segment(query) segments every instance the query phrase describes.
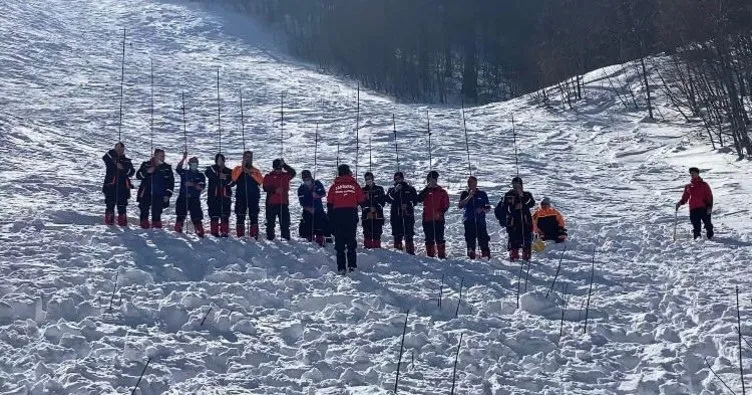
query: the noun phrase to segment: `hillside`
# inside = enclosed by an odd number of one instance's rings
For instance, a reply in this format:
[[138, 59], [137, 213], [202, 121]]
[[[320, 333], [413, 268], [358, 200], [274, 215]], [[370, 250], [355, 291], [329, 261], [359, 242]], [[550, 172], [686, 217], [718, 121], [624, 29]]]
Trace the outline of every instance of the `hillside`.
[[[130, 393], [150, 357], [138, 394], [387, 394], [393, 388], [405, 312], [409, 310], [399, 394], [449, 394], [457, 344], [462, 334], [455, 394], [715, 394], [724, 391], [704, 360], [735, 390], [740, 388], [734, 287], [739, 285], [743, 335], [750, 334], [752, 237], [749, 227], [752, 180], [749, 164], [703, 145], [700, 126], [684, 124], [662, 96], [656, 102], [666, 121], [646, 123], [644, 114], [624, 111], [603, 76], [611, 75], [639, 90], [639, 80], [619, 65], [586, 75], [587, 97], [572, 111], [537, 106], [530, 97], [465, 109], [473, 171], [495, 204], [507, 189], [516, 170], [512, 115], [519, 147], [519, 173], [538, 200], [548, 195], [567, 218], [571, 241], [535, 256], [517, 308], [518, 266], [504, 259], [505, 232], [489, 217], [493, 257], [489, 262], [465, 260], [460, 209], [451, 208], [447, 217], [450, 260], [442, 261], [385, 250], [358, 252], [360, 270], [344, 279], [336, 274], [333, 248], [319, 249], [302, 242], [197, 239], [190, 231], [182, 237], [170, 231], [113, 228], [102, 225], [102, 154], [117, 141], [122, 29], [127, 26], [123, 139], [135, 164], [147, 159], [150, 148], [149, 123], [150, 61], [155, 65], [155, 146], [167, 149], [167, 162], [176, 165], [183, 147], [180, 94], [186, 92], [188, 150], [206, 166], [217, 152], [216, 67], [220, 67], [222, 110], [222, 149], [233, 166], [241, 155], [239, 89], [244, 93], [247, 142], [264, 172], [281, 152], [295, 169], [314, 169], [314, 125], [319, 122], [318, 178], [331, 185], [340, 143], [340, 161], [355, 162], [356, 82], [319, 74], [314, 68], [292, 62], [233, 27], [221, 13], [171, 1], [8, 0], [0, 9], [0, 144], [3, 165], [0, 180], [0, 394]], [[455, 204], [469, 172], [460, 108], [400, 105], [380, 95], [361, 90], [359, 173], [368, 168], [368, 141], [372, 141], [372, 169], [381, 185], [387, 185], [397, 167], [391, 121], [396, 116], [401, 168], [418, 187], [429, 167], [425, 111], [431, 118], [433, 164]], [[679, 212], [679, 241], [673, 242], [674, 209], [692, 165], [700, 167], [716, 194], [716, 240], [692, 241], [686, 208]], [[583, 329], [593, 248], [597, 250], [587, 333]], [[280, 146], [279, 103], [285, 93], [284, 147]], [[551, 297], [545, 298], [563, 253], [562, 267]], [[752, 367], [749, 347], [742, 353], [746, 373]], [[298, 204], [293, 203], [293, 225], [301, 218]], [[168, 225], [175, 221], [172, 207], [164, 214]], [[444, 291], [442, 308], [436, 306], [440, 288]], [[135, 203], [131, 201], [129, 217], [136, 217]], [[558, 336], [564, 306], [563, 338]], [[419, 247], [423, 231], [416, 225]]]

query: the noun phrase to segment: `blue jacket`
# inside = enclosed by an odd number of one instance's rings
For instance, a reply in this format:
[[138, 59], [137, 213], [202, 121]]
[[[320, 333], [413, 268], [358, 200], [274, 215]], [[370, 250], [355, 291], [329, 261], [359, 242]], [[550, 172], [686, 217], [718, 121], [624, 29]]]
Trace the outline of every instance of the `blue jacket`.
[[[314, 182], [313, 189], [309, 188], [305, 183], [301, 185], [298, 189], [298, 194], [300, 205], [304, 208], [308, 208], [313, 207], [315, 211], [323, 211], [324, 209], [322, 201], [322, 197], [326, 196], [326, 191], [323, 185], [320, 181], [316, 180]], [[316, 198], [312, 197], [314, 192], [319, 196]]]
[[[484, 209], [479, 213], [475, 211], [479, 208], [490, 208], [490, 203], [487, 195], [484, 191], [476, 189], [474, 197], [464, 206], [463, 221], [471, 220], [474, 218], [479, 221], [485, 222], [486, 213]], [[465, 200], [469, 195], [469, 191], [463, 191], [460, 196], [460, 201]]]
[[[198, 170], [193, 171], [193, 170], [182, 168], [183, 162], [180, 162], [177, 166], [176, 172], [180, 175], [181, 183], [179, 193], [179, 197], [183, 197], [187, 194], [187, 199], [193, 199], [200, 198], [201, 193], [206, 186], [206, 177]], [[187, 182], [193, 183], [194, 185], [190, 187], [186, 187]], [[202, 189], [196, 189], [197, 184]]]

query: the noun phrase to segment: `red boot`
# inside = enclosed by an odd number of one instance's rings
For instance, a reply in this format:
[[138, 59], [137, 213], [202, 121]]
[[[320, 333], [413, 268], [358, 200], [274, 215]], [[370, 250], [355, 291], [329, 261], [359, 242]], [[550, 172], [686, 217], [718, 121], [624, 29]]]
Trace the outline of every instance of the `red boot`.
[[244, 237], [245, 233], [245, 226], [243, 223], [239, 223], [237, 224], [236, 225], [236, 234], [238, 238], [240, 238]]
[[219, 221], [216, 219], [211, 219], [210, 226], [210, 231], [211, 235], [215, 237], [219, 237], [220, 236], [219, 229]]
[[315, 239], [316, 242], [319, 246], [324, 247], [325, 243], [324, 236], [322, 235], [317, 235], [316, 234]]
[[519, 250], [517, 249], [510, 249], [509, 252], [509, 260], [513, 262], [519, 260]]
[[249, 231], [249, 236], [254, 239], [258, 240], [259, 228], [257, 224], [252, 224]]
[[184, 223], [183, 221], [177, 221], [174, 226], [174, 231], [177, 233], [183, 233], [183, 229]]
[[476, 251], [474, 250], [468, 250], [467, 253], [468, 258], [472, 260], [475, 260], [476, 258]]
[[406, 252], [410, 255], [415, 255], [415, 246], [412, 240], [405, 242], [405, 248]]
[[522, 259], [525, 261], [530, 261], [531, 257], [531, 249], [529, 248], [524, 248], [523, 251], [522, 255]]
[[402, 241], [395, 241], [394, 246], [395, 249], [398, 250], [402, 251], [403, 249], [403, 245]]
[[105, 213], [104, 222], [107, 225], [114, 225], [115, 221], [115, 218], [114, 213]]
[[162, 227], [162, 222], [160, 221], [153, 221], [151, 225], [151, 228], [156, 229], [161, 229]]
[[220, 235], [222, 237], [228, 237], [229, 233], [229, 223], [228, 219], [222, 219], [222, 220], [219, 227]]
[[150, 224], [149, 220], [142, 220], [140, 223], [140, 227], [143, 229], [148, 229], [150, 228]]
[[127, 219], [127, 215], [125, 214], [118, 214], [117, 218], [117, 222], [119, 226], [124, 227], [128, 225]]
[[446, 248], [445, 244], [437, 244], [437, 248], [438, 256], [439, 259], [446, 259]]
[[201, 221], [195, 221], [193, 222], [196, 235], [201, 238], [202, 238], [205, 236], [205, 232]]
[[371, 240], [371, 248], [376, 249], [381, 249], [381, 242], [380, 238], [376, 239], [376, 238], [372, 239]]
[[363, 243], [364, 248], [367, 249], [372, 249], [372, 239], [366, 238], [364, 238]]
[[436, 245], [433, 243], [425, 243], [427, 257], [435, 257], [436, 255]]
[[481, 251], [481, 257], [484, 258], [490, 259], [490, 249], [486, 247], [484, 249], [482, 246]]

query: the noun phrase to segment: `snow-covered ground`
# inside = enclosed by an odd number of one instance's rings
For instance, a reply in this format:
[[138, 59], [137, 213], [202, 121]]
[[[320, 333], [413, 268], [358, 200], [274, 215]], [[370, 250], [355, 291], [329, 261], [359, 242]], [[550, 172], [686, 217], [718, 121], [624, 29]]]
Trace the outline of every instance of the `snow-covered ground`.
[[[390, 251], [359, 252], [360, 271], [346, 278], [335, 275], [332, 247], [322, 250], [301, 242], [199, 239], [170, 232], [112, 228], [102, 225], [101, 155], [115, 143], [117, 135], [122, 26], [128, 28], [123, 139], [135, 164], [149, 157], [149, 66], [155, 64], [156, 146], [167, 148], [168, 163], [176, 164], [181, 150], [180, 93], [186, 91], [190, 153], [207, 165], [217, 150], [215, 83], [217, 65], [221, 71], [223, 150], [234, 165], [242, 152], [238, 92], [244, 89], [248, 143], [264, 171], [280, 153], [279, 100], [286, 94], [284, 157], [299, 170], [313, 167], [314, 124], [320, 123], [318, 174], [327, 185], [332, 180], [338, 141], [343, 161], [354, 163], [355, 82], [316, 73], [315, 68], [293, 63], [269, 47], [260, 31], [247, 30], [244, 19], [178, 2], [97, 0], [6, 0], [0, 3], [0, 266], [0, 394], [130, 393], [147, 360], [151, 359], [139, 389], [141, 394], [386, 394], [393, 388], [405, 312], [410, 309], [399, 393], [448, 395], [457, 343], [462, 336], [455, 394], [717, 394], [725, 390], [705, 365], [705, 358], [733, 389], [740, 390], [734, 285], [741, 288], [742, 333], [750, 336], [752, 239], [749, 228], [752, 187], [750, 164], [710, 150], [700, 139], [700, 126], [684, 124], [659, 97], [664, 123], [644, 122], [644, 114], [626, 113], [605, 81], [591, 82], [575, 112], [537, 107], [526, 98], [466, 110], [474, 173], [495, 202], [500, 198], [516, 171], [510, 117], [517, 119], [521, 175], [536, 197], [550, 196], [567, 218], [571, 236], [553, 296], [545, 297], [556, 271], [561, 245], [535, 257], [517, 309], [517, 266], [503, 259], [504, 232], [490, 219], [494, 259], [485, 263], [465, 260], [460, 211], [450, 210], [448, 232], [451, 259], [444, 262]], [[373, 172], [386, 185], [396, 167], [390, 114], [396, 114], [402, 168], [416, 185], [428, 169], [425, 107], [401, 105], [371, 92], [361, 92], [360, 173], [368, 166], [368, 140], [373, 140]], [[455, 202], [468, 174], [461, 118], [458, 108], [430, 108], [434, 165]], [[672, 242], [674, 209], [691, 164], [699, 166], [716, 193], [717, 241], [691, 241], [686, 209], [680, 211], [680, 241]], [[598, 250], [587, 334], [582, 333], [593, 247]], [[610, 74], [639, 87], [636, 77], [617, 66], [590, 74], [589, 82]], [[752, 368], [752, 350], [746, 344], [742, 354], [746, 373]], [[559, 338], [559, 319], [565, 306], [563, 337]], [[436, 306], [443, 276], [443, 307]]]

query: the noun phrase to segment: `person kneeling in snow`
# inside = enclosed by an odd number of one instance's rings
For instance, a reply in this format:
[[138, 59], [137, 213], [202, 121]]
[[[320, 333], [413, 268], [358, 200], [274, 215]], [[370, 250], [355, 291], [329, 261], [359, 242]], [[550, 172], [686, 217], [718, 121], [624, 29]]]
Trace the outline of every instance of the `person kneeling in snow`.
[[196, 234], [200, 237], [204, 237], [204, 231], [202, 222], [203, 218], [203, 213], [200, 200], [201, 194], [206, 185], [206, 176], [199, 171], [199, 163], [198, 158], [192, 157], [188, 162], [188, 170], [182, 167], [188, 155], [184, 152], [182, 160], [177, 164], [176, 171], [181, 176], [181, 185], [178, 197], [176, 203], [176, 215], [175, 232], [182, 233], [185, 220], [189, 212]]
[[319, 180], [314, 180], [309, 170], [302, 170], [301, 175], [303, 182], [298, 189], [298, 195], [300, 204], [303, 209], [301, 221], [299, 227], [299, 236], [310, 242], [314, 239], [320, 246], [324, 246], [325, 242], [325, 234], [327, 234], [328, 223], [328, 219], [323, 207], [322, 198], [326, 196], [326, 191], [323, 184]]
[[171, 166], [165, 163], [165, 152], [161, 149], [155, 149], [153, 157], [148, 161], [142, 163], [139, 170], [136, 175], [141, 182], [138, 193], [138, 199], [140, 211], [140, 227], [147, 230], [150, 226], [149, 219], [149, 213], [151, 208], [151, 228], [162, 228], [161, 216], [163, 209], [169, 206], [169, 200], [173, 193], [174, 185], [174, 174]]
[[329, 190], [328, 197], [329, 218], [335, 233], [335, 248], [337, 255], [338, 274], [345, 274], [347, 269], [352, 272], [357, 266], [356, 261], [357, 257], [356, 252], [357, 244], [356, 237], [358, 221], [358, 207], [365, 199], [362, 189], [353, 177], [348, 165], [343, 164], [338, 167], [338, 176]]
[[691, 222], [693, 226], [693, 235], [695, 240], [701, 236], [701, 225], [704, 224], [707, 234], [707, 239], [712, 239], [714, 235], [714, 228], [711, 219], [713, 204], [713, 195], [710, 187], [700, 176], [700, 169], [693, 167], [689, 169], [691, 177], [691, 182], [685, 186], [683, 195], [681, 199], [676, 205], [676, 211], [685, 204], [689, 202], [690, 216]]
[[539, 208], [532, 214], [533, 228], [533, 232], [537, 235], [544, 241], [554, 241], [557, 243], [561, 243], [567, 240], [567, 232], [564, 219], [561, 213], [552, 206], [549, 198], [544, 197], [541, 202]]

